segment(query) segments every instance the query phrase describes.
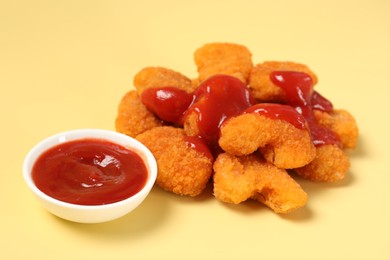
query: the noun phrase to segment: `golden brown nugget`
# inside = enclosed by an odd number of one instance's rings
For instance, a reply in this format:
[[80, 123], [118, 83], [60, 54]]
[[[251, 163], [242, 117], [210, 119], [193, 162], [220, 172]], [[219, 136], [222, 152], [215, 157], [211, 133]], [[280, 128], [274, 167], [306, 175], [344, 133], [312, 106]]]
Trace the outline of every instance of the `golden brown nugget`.
[[344, 149], [352, 149], [356, 148], [359, 132], [356, 121], [352, 115], [348, 111], [339, 109], [337, 111], [336, 109], [329, 113], [328, 113], [317, 110], [313, 110], [317, 121], [320, 124], [331, 130], [332, 132], [336, 133], [340, 140]]
[[254, 66], [250, 74], [249, 83], [249, 87], [251, 90], [254, 98], [261, 102], [280, 102], [284, 103], [286, 99], [283, 89], [279, 87], [272, 82], [270, 78], [270, 74], [275, 71], [294, 71], [307, 73], [311, 77], [313, 81], [314, 86], [317, 82], [317, 76], [305, 65], [293, 62], [266, 61], [266, 62], [261, 63]]
[[238, 157], [226, 153], [219, 155], [214, 164], [214, 194], [217, 199], [224, 202], [236, 204], [240, 203], [250, 198], [260, 201], [269, 207], [277, 213], [287, 213], [304, 206], [307, 201], [307, 195], [302, 189], [298, 183], [293, 180], [285, 170], [276, 167], [257, 156], [253, 155]]
[[118, 132], [134, 137], [148, 130], [158, 126], [162, 125], [161, 121], [143, 105], [136, 91], [133, 90], [126, 93], [121, 100], [118, 109], [117, 116], [115, 122], [115, 127]]
[[191, 79], [188, 78], [180, 73], [173, 70], [161, 67], [146, 67], [137, 73], [134, 78], [134, 85], [136, 88], [138, 93], [141, 94], [143, 90], [149, 88], [172, 87], [176, 87], [180, 89], [184, 90], [189, 93], [192, 93], [195, 89], [192, 83]]
[[193, 111], [193, 112], [187, 114], [185, 118], [184, 117], [184, 122], [183, 124], [184, 130], [187, 136], [196, 136], [200, 135], [200, 131], [198, 125], [198, 115], [197, 113]]
[[248, 81], [250, 72], [253, 66], [251, 57], [252, 55], [246, 47], [241, 45], [228, 43], [211, 43], [205, 45], [195, 51], [194, 56], [195, 62], [198, 70], [200, 83], [213, 75], [222, 74], [233, 76], [239, 79], [246, 84]]
[[195, 78], [191, 80], [194, 91], [195, 90], [198, 88], [201, 83], [202, 82], [198, 79], [200, 78]]
[[186, 143], [183, 129], [166, 126], [154, 128], [136, 137], [137, 141], [138, 140], [150, 149], [156, 159], [158, 167], [158, 172], [156, 181], [157, 185], [166, 190], [181, 195], [197, 196], [204, 190], [212, 172], [212, 160], [203, 153], [193, 148]]
[[343, 150], [336, 145], [322, 145], [317, 148], [316, 156], [314, 160], [306, 166], [294, 170], [300, 175], [305, 178], [313, 181], [326, 182], [335, 182], [344, 179], [350, 166], [349, 158], [343, 151]]
[[249, 113], [234, 117], [226, 121], [221, 128], [219, 142], [220, 147], [226, 152], [237, 156], [253, 154], [257, 149], [262, 153], [266, 160], [277, 167], [285, 169], [290, 169], [304, 166], [313, 160], [316, 154], [316, 150], [313, 144], [309, 131], [306, 129], [300, 129], [283, 120], [279, 120], [271, 119], [259, 114]]

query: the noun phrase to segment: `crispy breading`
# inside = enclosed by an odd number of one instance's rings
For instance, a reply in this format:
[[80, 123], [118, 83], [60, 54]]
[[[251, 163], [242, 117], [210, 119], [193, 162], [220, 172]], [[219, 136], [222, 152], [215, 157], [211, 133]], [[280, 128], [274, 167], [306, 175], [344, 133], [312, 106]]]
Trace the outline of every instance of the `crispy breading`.
[[312, 142], [310, 134], [307, 129], [299, 129], [288, 122], [283, 120], [270, 119], [262, 115], [255, 113], [249, 113], [234, 117], [226, 121], [221, 128], [219, 142], [219, 144], [224, 151], [238, 156], [251, 154], [258, 150], [262, 153], [267, 161], [280, 168], [288, 169], [301, 167], [307, 164], [313, 160], [315, 156], [316, 150]]
[[197, 112], [193, 111], [192, 112], [187, 114], [184, 118], [184, 122], [183, 125], [186, 135], [191, 136], [196, 136], [200, 135], [200, 131], [198, 125], [198, 116]]
[[214, 164], [214, 194], [216, 198], [224, 202], [238, 204], [250, 198], [260, 201], [269, 207], [277, 213], [287, 213], [304, 206], [307, 200], [307, 195], [296, 181], [292, 179], [286, 171], [278, 168], [255, 155], [251, 155], [239, 157], [226, 153], [219, 155]]
[[296, 169], [295, 170], [299, 175], [305, 178], [313, 181], [330, 182], [335, 182], [344, 179], [347, 173], [350, 166], [349, 158], [343, 151], [343, 150], [336, 145], [322, 145], [317, 147], [316, 156], [314, 160], [306, 166]]
[[211, 175], [213, 162], [203, 153], [193, 148], [186, 143], [183, 129], [166, 126], [154, 128], [139, 135], [135, 138], [150, 149], [156, 159], [158, 167], [158, 172], [156, 181], [157, 185], [166, 190], [181, 195], [195, 196], [200, 194], [204, 189]]
[[133, 81], [134, 85], [137, 90], [138, 94], [141, 94], [143, 90], [149, 88], [172, 87], [176, 87], [180, 89], [184, 90], [189, 93], [191, 93], [197, 88], [193, 86], [191, 79], [188, 78], [180, 73], [173, 70], [162, 67], [146, 67], [140, 71], [136, 74]]
[[294, 71], [307, 73], [311, 77], [313, 81], [314, 86], [318, 80], [316, 75], [305, 65], [299, 63], [291, 62], [267, 61], [262, 63], [261, 63], [254, 66], [250, 74], [249, 83], [249, 87], [251, 90], [254, 98], [261, 102], [285, 102], [286, 98], [282, 88], [279, 87], [272, 82], [270, 78], [270, 74], [275, 71]]
[[196, 90], [202, 82], [201, 82], [199, 78], [195, 78], [191, 80], [192, 86], [194, 90]]
[[[199, 75], [191, 79], [176, 71], [162, 67], [147, 67], [138, 72], [133, 79], [136, 90], [127, 92], [119, 104], [115, 126], [117, 131], [137, 138], [149, 148], [157, 160], [158, 172], [156, 183], [161, 188], [179, 195], [196, 196], [204, 190], [208, 181], [212, 181], [214, 186], [214, 196], [220, 201], [237, 204], [249, 199], [256, 200], [265, 204], [277, 213], [286, 213], [304, 206], [307, 201], [307, 195], [296, 181], [288, 174], [287, 169], [295, 172], [302, 177], [313, 181], [332, 182], [342, 180], [346, 175], [350, 166], [349, 158], [343, 149], [354, 149], [357, 144], [359, 132], [356, 121], [350, 113], [344, 110], [334, 109], [332, 103], [313, 90], [318, 81], [316, 74], [304, 64], [286, 61], [266, 61], [253, 66], [252, 55], [245, 46], [229, 43], [208, 43], [195, 51], [194, 58]], [[228, 90], [225, 84], [218, 85], [216, 78], [230, 78], [234, 77], [236, 84], [230, 85]], [[234, 92], [238, 84], [243, 94], [243, 99], [234, 100], [242, 94]], [[181, 89], [188, 93], [189, 99], [185, 93], [174, 88]], [[217, 156], [215, 162], [213, 156]]]
[[119, 104], [118, 109], [117, 116], [115, 122], [115, 127], [118, 132], [134, 137], [144, 132], [145, 131], [153, 128], [162, 125], [162, 122], [152, 113], [144, 106], [140, 100], [139, 96], [135, 90], [133, 90], [126, 93], [121, 100]]
[[241, 45], [229, 43], [211, 43], [203, 46], [195, 51], [194, 58], [199, 74], [199, 80], [203, 81], [214, 75], [223, 74], [233, 76], [239, 79], [246, 84], [248, 81], [250, 72], [253, 66], [251, 57], [252, 55], [246, 47]]
[[349, 149], [353, 149], [356, 147], [359, 133], [358, 127], [356, 121], [352, 115], [348, 111], [339, 109], [331, 111], [333, 112], [328, 113], [317, 110], [314, 110], [314, 114], [318, 123], [328, 128], [333, 132], [337, 134], [344, 148]]

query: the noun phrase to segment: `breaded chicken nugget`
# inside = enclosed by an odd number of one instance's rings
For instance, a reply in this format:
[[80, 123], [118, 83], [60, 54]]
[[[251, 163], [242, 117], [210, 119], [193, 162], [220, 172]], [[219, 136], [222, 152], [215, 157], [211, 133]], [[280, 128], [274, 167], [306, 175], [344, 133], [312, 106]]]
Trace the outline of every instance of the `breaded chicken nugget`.
[[137, 73], [134, 78], [134, 86], [136, 87], [138, 94], [141, 94], [143, 90], [149, 88], [172, 87], [176, 87], [180, 89], [184, 90], [189, 93], [191, 93], [196, 89], [192, 84], [192, 80], [188, 78], [180, 73], [173, 70], [161, 67], [146, 67]]
[[261, 102], [280, 102], [284, 103], [286, 99], [283, 89], [279, 87], [272, 82], [270, 78], [270, 74], [275, 71], [294, 71], [307, 73], [312, 79], [314, 86], [317, 82], [317, 76], [305, 65], [293, 62], [266, 61], [266, 62], [261, 63], [254, 66], [250, 74], [249, 83], [249, 87], [251, 90], [254, 98]]
[[212, 161], [206, 153], [196, 149], [186, 141], [186, 137], [182, 129], [166, 126], [162, 127], [156, 127], [138, 136], [135, 138], [141, 142], [150, 149], [156, 159], [158, 167], [158, 172], [156, 181], [157, 185], [166, 190], [181, 195], [197, 196], [204, 190], [212, 172]]
[[212, 76], [218, 74], [223, 74], [233, 76], [237, 78], [246, 84], [248, 80], [250, 72], [253, 66], [251, 58], [252, 55], [246, 47], [241, 45], [228, 43], [211, 43], [203, 46], [195, 51], [194, 56], [195, 62], [197, 66], [200, 81], [203, 81]]
[[331, 182], [335, 182], [341, 180], [345, 177], [350, 166], [349, 158], [343, 151], [343, 150], [336, 145], [322, 145], [317, 147], [316, 156], [314, 160], [306, 166], [296, 169], [295, 170], [299, 175], [307, 179], [314, 181]]
[[144, 132], [145, 131], [153, 128], [162, 125], [162, 122], [152, 113], [144, 106], [140, 100], [139, 96], [135, 90], [133, 90], [126, 93], [121, 100], [118, 107], [118, 111], [115, 123], [116, 130], [121, 133], [134, 137]]
[[251, 198], [260, 201], [269, 207], [277, 213], [287, 213], [304, 206], [307, 201], [307, 195], [302, 189], [298, 183], [293, 180], [285, 170], [276, 167], [257, 156], [253, 155], [238, 157], [226, 153], [219, 155], [214, 164], [214, 194], [216, 198], [224, 202], [237, 204]]
[[349, 149], [353, 149], [356, 147], [358, 138], [359, 131], [356, 122], [354, 118], [347, 110], [333, 110], [332, 112], [328, 113], [317, 110], [313, 110], [316, 119], [319, 124], [324, 126], [331, 130], [332, 132], [336, 133], [340, 140], [343, 148]]
[[227, 152], [239, 156], [244, 155], [248, 155], [259, 149], [267, 161], [280, 168], [287, 169], [301, 167], [307, 164], [313, 160], [316, 154], [316, 150], [312, 142], [310, 134], [308, 130], [298, 128], [286, 121], [277, 119], [271, 119], [256, 113], [249, 113], [234, 117], [228, 120], [222, 125], [219, 140], [219, 144], [222, 149]]

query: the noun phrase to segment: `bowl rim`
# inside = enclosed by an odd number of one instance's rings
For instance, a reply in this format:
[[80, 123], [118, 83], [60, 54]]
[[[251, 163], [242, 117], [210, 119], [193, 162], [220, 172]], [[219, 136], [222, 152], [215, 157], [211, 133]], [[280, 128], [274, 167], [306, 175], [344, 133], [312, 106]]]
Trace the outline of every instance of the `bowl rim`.
[[[97, 210], [113, 208], [123, 206], [133, 201], [137, 201], [146, 196], [152, 188], [156, 180], [157, 174], [157, 166], [156, 159], [148, 148], [139, 141], [132, 137], [112, 130], [93, 128], [84, 128], [65, 131], [52, 135], [40, 141], [31, 148], [25, 157], [22, 168], [23, 176], [25, 182], [32, 192], [40, 198], [51, 203], [65, 208], [85, 210]], [[135, 194], [125, 199], [116, 202], [98, 205], [89, 205], [75, 204], [62, 201], [48, 195], [39, 189], [34, 183], [32, 177], [31, 170], [37, 158], [45, 151], [56, 145], [69, 141], [86, 139], [87, 138], [106, 140], [118, 144], [137, 153], [143, 160], [148, 170], [148, 177], [145, 184], [141, 190]], [[126, 144], [121, 143], [116, 139], [125, 140]]]

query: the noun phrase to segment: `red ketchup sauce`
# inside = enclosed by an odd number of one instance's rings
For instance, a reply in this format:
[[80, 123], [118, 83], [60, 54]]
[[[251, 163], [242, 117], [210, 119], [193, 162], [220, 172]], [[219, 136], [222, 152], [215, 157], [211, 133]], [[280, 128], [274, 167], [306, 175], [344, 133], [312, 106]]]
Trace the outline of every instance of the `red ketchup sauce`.
[[144, 186], [148, 177], [147, 168], [142, 158], [135, 152], [112, 142], [99, 139], [81, 139], [60, 144], [46, 151], [38, 158], [33, 167], [32, 172], [32, 178], [39, 190], [52, 197], [65, 202], [82, 205], [102, 205], [117, 202], [132, 196], [141, 190]]
[[259, 103], [245, 110], [243, 113], [257, 113], [271, 119], [278, 119], [283, 120], [288, 122], [297, 128], [301, 129], [305, 129], [306, 125], [306, 121], [304, 117], [300, 114], [292, 107], [287, 105], [268, 103]]
[[244, 110], [252, 106], [254, 102], [248, 89], [241, 81], [231, 76], [225, 75], [217, 75], [211, 77], [200, 84], [200, 85], [194, 93], [195, 97], [194, 103], [189, 108], [184, 116], [188, 115], [194, 112], [197, 114], [197, 119], [198, 128], [200, 132], [199, 135], [208, 145], [214, 153], [219, 149], [218, 141], [220, 132], [220, 126], [228, 119], [239, 114]]
[[307, 74], [302, 72], [286, 71], [275, 71], [270, 74], [270, 78], [273, 83], [284, 90], [287, 100], [287, 105], [294, 107], [296, 111], [303, 115], [309, 126], [314, 145], [318, 146], [326, 144], [335, 144], [341, 147], [340, 141], [337, 135], [319, 124], [316, 120], [314, 114], [313, 109], [318, 109], [327, 112], [334, 110], [331, 102], [326, 99], [317, 92], [313, 91], [313, 83], [311, 77]]
[[333, 107], [332, 103], [321, 95], [316, 91], [314, 91], [312, 95], [311, 101], [311, 105], [313, 109], [320, 110], [324, 112], [329, 112], [333, 111]]
[[178, 124], [181, 124], [181, 119], [185, 112], [192, 102], [194, 98], [193, 94], [190, 94], [183, 90], [173, 87], [164, 87], [160, 88], [150, 88], [143, 91], [141, 95], [141, 100], [144, 105], [151, 111], [156, 114], [159, 118], [165, 121]]
[[194, 149], [203, 154], [212, 161], [214, 160], [213, 154], [211, 152], [209, 148], [202, 138], [198, 136], [185, 136], [184, 140], [185, 140], [186, 145]]
[[189, 93], [174, 87], [170, 87], [152, 88], [144, 90], [141, 96], [141, 100], [144, 105], [161, 119], [168, 122], [175, 123], [182, 126], [187, 115], [194, 113], [197, 115], [197, 125], [200, 132], [198, 137], [186, 139], [187, 145], [200, 151], [210, 158], [210, 152], [205, 150], [208, 147], [216, 154], [219, 148], [218, 141], [220, 131], [220, 127], [226, 119], [239, 114], [244, 110], [253, 105], [254, 103], [250, 93], [246, 86], [239, 80], [231, 76], [225, 75], [215, 75], [201, 83], [194, 93]]

